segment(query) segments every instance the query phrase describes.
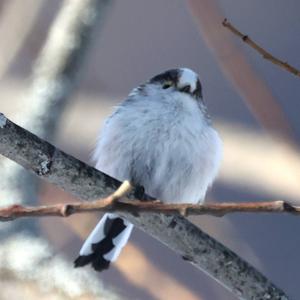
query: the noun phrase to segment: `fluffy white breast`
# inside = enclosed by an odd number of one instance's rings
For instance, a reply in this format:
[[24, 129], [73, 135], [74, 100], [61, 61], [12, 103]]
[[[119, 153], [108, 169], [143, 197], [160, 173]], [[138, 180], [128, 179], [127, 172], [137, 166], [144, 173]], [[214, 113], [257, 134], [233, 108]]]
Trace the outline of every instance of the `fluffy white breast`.
[[[97, 161], [97, 168], [110, 175], [122, 181], [128, 179], [143, 186], [147, 194], [166, 202], [190, 202], [195, 203], [203, 201], [207, 189], [212, 183], [217, 174], [220, 162], [222, 150], [221, 142], [217, 133], [211, 126], [204, 111], [201, 110], [197, 101], [187, 94], [172, 90], [163, 90], [155, 85], [148, 85], [142, 93], [136, 93], [122, 103], [107, 121], [101, 133], [94, 156]], [[182, 78], [182, 82], [191, 81], [193, 74], [187, 72]]]

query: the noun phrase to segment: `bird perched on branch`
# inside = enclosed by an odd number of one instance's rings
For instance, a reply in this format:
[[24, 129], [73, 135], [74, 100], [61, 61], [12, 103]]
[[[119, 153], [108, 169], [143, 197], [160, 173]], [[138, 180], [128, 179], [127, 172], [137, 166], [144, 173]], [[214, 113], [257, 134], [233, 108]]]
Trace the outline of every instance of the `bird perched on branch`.
[[[202, 88], [197, 74], [190, 69], [180, 68], [166, 71], [154, 77], [145, 83], [132, 90], [127, 99], [123, 101], [107, 119], [100, 133], [94, 155], [97, 169], [121, 181], [128, 180], [134, 185], [143, 187], [146, 194], [150, 195], [166, 203], [199, 203], [203, 202], [207, 190], [217, 175], [222, 154], [222, 144], [217, 132], [213, 128], [202, 98]], [[108, 268], [110, 263], [116, 260], [127, 241], [133, 228], [131, 223], [115, 214], [111, 213], [106, 213], [91, 233], [81, 248], [79, 257], [74, 261], [75, 267], [80, 267], [90, 263], [97, 272]]]

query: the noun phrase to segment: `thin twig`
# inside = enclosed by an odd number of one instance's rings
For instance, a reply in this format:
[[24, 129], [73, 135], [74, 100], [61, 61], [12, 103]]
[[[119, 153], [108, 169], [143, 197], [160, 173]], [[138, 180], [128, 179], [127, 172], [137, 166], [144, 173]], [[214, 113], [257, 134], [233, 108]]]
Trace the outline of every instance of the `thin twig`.
[[215, 58], [217, 63], [224, 75], [232, 84], [235, 90], [245, 102], [253, 115], [261, 125], [271, 133], [277, 136], [280, 135], [290, 141], [294, 141], [295, 135], [287, 115], [283, 112], [281, 107], [275, 98], [270, 88], [259, 75], [257, 71], [249, 62], [245, 54], [236, 45], [230, 34], [224, 34], [226, 29], [220, 31], [220, 20], [224, 19], [223, 13], [218, 0], [188, 0], [190, 11], [193, 16], [199, 30], [207, 47]]
[[254, 49], [262, 55], [264, 59], [268, 60], [289, 72], [299, 77], [300, 77], [300, 70], [281, 60], [275, 57], [267, 51], [252, 40], [249, 36], [244, 34], [241, 32], [235, 27], [226, 19], [225, 18], [223, 22], [222, 23], [223, 26], [227, 28], [234, 34], [241, 38], [244, 42]]
[[170, 214], [187, 216], [194, 215], [211, 215], [220, 217], [230, 213], [290, 213], [296, 215], [300, 215], [300, 206], [294, 206], [284, 201], [258, 202], [230, 203], [202, 204], [198, 205], [190, 204], [167, 204], [157, 201], [150, 201], [146, 202], [137, 200], [134, 201], [123, 197], [133, 188], [124, 182], [116, 192], [105, 198], [89, 202], [80, 202], [40, 206], [29, 206], [13, 205], [0, 209], [0, 221], [9, 221], [23, 217], [44, 217], [48, 216], [67, 217], [74, 214], [98, 211], [109, 212], [107, 211], [126, 212], [136, 215], [141, 212], [148, 213]]
[[125, 180], [120, 186], [110, 197], [111, 197], [112, 201], [116, 201], [124, 196], [130, 192], [133, 188], [133, 187], [129, 181], [127, 180]]

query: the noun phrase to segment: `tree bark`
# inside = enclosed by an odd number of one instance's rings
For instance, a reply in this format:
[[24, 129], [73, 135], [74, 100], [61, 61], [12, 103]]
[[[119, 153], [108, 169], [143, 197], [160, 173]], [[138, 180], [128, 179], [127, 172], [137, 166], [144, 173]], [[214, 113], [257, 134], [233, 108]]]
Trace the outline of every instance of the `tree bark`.
[[[140, 212], [137, 216], [127, 212], [120, 212], [121, 216], [126, 218], [135, 225], [160, 241], [213, 278], [233, 293], [240, 299], [261, 299], [284, 300], [288, 299], [284, 292], [278, 288], [263, 275], [248, 263], [223, 245], [205, 233], [185, 218], [179, 215], [168, 215]], [[13, 160], [42, 178], [62, 188], [83, 200], [95, 200], [110, 195], [120, 186], [120, 182], [67, 154], [13, 123], [1, 114], [0, 119], [0, 153]], [[129, 199], [134, 199], [133, 192], [128, 195]]]

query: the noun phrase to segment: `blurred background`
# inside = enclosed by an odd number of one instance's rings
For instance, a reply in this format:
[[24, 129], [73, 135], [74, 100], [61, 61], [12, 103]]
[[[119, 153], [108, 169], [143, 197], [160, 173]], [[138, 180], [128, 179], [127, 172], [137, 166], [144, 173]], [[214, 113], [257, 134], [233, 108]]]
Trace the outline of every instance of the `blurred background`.
[[[299, 109], [300, 79], [267, 61], [221, 25], [225, 16], [238, 28], [276, 56], [299, 68], [300, 41], [298, 37], [300, 30], [300, 1], [260, 0], [243, 1], [221, 0], [124, 0], [103, 1], [105, 7], [100, 22], [95, 23], [85, 56], [72, 72], [79, 73], [68, 93], [63, 93], [59, 100], [51, 104], [51, 110], [60, 100], [59, 113], [53, 109], [52, 132], [43, 131], [41, 135], [66, 152], [86, 162], [90, 162], [90, 155], [103, 120], [131, 89], [163, 70], [176, 67], [188, 67], [199, 73], [203, 88], [204, 98], [216, 128], [220, 131], [224, 144], [224, 157], [220, 176], [207, 197], [207, 201], [263, 201], [280, 199], [300, 204], [300, 157], [299, 153], [300, 127]], [[75, 215], [67, 219], [47, 218], [0, 224], [0, 299], [139, 299], [232, 300], [236, 298], [218, 284], [151, 237], [135, 228], [129, 243], [118, 260], [108, 271], [98, 274], [87, 268], [73, 271], [72, 265], [84, 239], [100, 218], [98, 214]], [[60, 10], [73, 1], [45, 0], [0, 0], [0, 110], [12, 120], [40, 135], [39, 123], [29, 124], [32, 116], [38, 116], [41, 122], [49, 119], [46, 109], [44, 115], [35, 111], [36, 91], [48, 94], [39, 80], [39, 66], [44, 63], [49, 69], [58, 62], [54, 57], [46, 63], [41, 52]], [[277, 214], [234, 214], [220, 218], [204, 216], [190, 218], [193, 222], [251, 263], [294, 299], [299, 298], [300, 256], [299, 217]], [[56, 203], [75, 200], [68, 194], [43, 182], [36, 183], [37, 189], [24, 196], [23, 191], [34, 185], [28, 175], [1, 158], [1, 172], [0, 197], [1, 205], [6, 205], [6, 201], [36, 204]], [[87, 24], [94, 17], [92, 12], [85, 16]], [[53, 35], [60, 36], [59, 23]], [[62, 44], [68, 46], [69, 41], [64, 39]], [[49, 104], [40, 101], [43, 108]]]

